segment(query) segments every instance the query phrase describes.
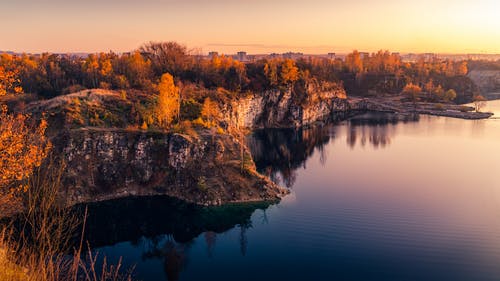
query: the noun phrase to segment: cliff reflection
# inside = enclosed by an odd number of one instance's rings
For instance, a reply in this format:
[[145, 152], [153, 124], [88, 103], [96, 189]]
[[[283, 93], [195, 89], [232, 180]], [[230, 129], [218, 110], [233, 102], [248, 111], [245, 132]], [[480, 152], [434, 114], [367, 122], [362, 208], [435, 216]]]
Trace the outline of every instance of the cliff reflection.
[[[145, 198], [127, 198], [97, 203], [88, 205], [89, 209], [86, 230], [86, 238], [93, 247], [100, 247], [126, 241], [130, 241], [136, 244], [143, 238], [153, 241], [155, 237], [168, 235], [177, 243], [187, 243], [205, 232], [207, 240], [215, 242], [215, 234], [224, 232], [238, 226], [250, 225], [250, 219], [255, 210], [268, 208], [270, 203], [256, 203], [238, 204], [216, 207], [202, 207], [191, 204], [187, 204], [175, 199], [167, 197], [149, 197]], [[77, 208], [83, 209], [83, 205]], [[212, 251], [209, 246], [208, 251]]]
[[345, 136], [348, 145], [353, 149], [358, 145], [363, 147], [370, 143], [374, 148], [384, 148], [389, 145], [396, 132], [396, 125], [400, 122], [406, 123], [411, 122], [416, 122], [420, 119], [418, 115], [412, 115], [404, 116], [387, 113], [372, 113], [368, 112], [351, 118], [345, 122], [345, 126], [337, 126], [332, 124], [301, 129], [269, 129], [256, 131], [246, 139], [252, 154], [258, 170], [269, 177], [274, 181], [287, 187], [292, 187], [297, 179], [296, 170], [301, 167], [305, 167], [306, 161], [316, 150], [319, 154], [319, 161], [323, 166], [327, 160], [326, 146], [331, 139]]
[[391, 141], [395, 134], [396, 124], [400, 123], [417, 122], [419, 121], [419, 115], [415, 114], [402, 116], [389, 113], [378, 113], [371, 112], [350, 118], [347, 124], [348, 129], [346, 139], [347, 143], [351, 148], [355, 148], [358, 144], [363, 147], [367, 145], [367, 143], [371, 144], [374, 148], [384, 148], [389, 145], [390, 145]]
[[[335, 134], [336, 127], [332, 126], [319, 126], [305, 129], [275, 129], [259, 130], [255, 132], [247, 138], [247, 144], [250, 149], [258, 170], [262, 173], [268, 176], [274, 181], [289, 187], [294, 185], [296, 178], [296, 169], [306, 164], [304, 163], [316, 149], [324, 152], [324, 147]], [[326, 162], [326, 154], [323, 152], [323, 157]]]

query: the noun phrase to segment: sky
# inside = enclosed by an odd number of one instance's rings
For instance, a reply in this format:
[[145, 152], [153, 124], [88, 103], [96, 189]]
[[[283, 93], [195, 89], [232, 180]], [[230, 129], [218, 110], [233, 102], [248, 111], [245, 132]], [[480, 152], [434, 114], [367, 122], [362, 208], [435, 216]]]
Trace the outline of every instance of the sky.
[[246, 51], [253, 54], [291, 51], [312, 54], [322, 54], [330, 52], [344, 53], [355, 49], [370, 52], [388, 50], [396, 52], [473, 53], [500, 53], [500, 0], [291, 0], [80, 0], [0, 0], [2, 34], [0, 38], [0, 50], [37, 53], [42, 52], [121, 52], [130, 51], [149, 41], [177, 41], [195, 52], [205, 53], [212, 51], [229, 54], [239, 51]]

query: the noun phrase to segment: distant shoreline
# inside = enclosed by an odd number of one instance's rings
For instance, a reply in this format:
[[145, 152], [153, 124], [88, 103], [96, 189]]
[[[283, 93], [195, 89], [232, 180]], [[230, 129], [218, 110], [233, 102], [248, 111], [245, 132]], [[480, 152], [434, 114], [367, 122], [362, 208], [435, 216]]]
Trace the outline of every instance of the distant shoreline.
[[487, 119], [495, 114], [491, 112], [476, 112], [472, 106], [468, 105], [447, 104], [439, 103], [418, 102], [417, 103], [400, 101], [400, 97], [388, 97], [366, 98], [353, 97], [348, 99], [352, 109], [383, 112], [388, 112], [403, 115], [419, 114], [439, 116], [469, 120]]

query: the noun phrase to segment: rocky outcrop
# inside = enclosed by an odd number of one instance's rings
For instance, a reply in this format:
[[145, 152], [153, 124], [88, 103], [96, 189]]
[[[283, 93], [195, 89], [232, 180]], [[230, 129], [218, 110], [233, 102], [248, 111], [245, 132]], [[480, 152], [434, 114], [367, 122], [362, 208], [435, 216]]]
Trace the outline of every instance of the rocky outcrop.
[[490, 118], [494, 114], [489, 112], [475, 112], [473, 107], [469, 106], [452, 104], [440, 104], [424, 102], [404, 102], [398, 97], [381, 97], [377, 98], [348, 98], [349, 110], [353, 115], [357, 112], [364, 112], [368, 111], [377, 112], [394, 113], [400, 120], [404, 120], [416, 114], [421, 114], [447, 117], [473, 120]]
[[500, 92], [500, 70], [472, 70], [468, 75], [480, 89], [483, 94], [486, 94], [494, 92]]
[[[125, 130], [80, 129], [72, 131], [57, 139], [57, 145], [65, 156], [67, 167], [64, 180], [64, 194], [70, 204], [105, 200], [129, 196], [166, 195], [201, 205], [219, 205], [232, 202], [263, 201], [276, 201], [287, 192], [255, 171], [255, 166], [246, 148], [230, 135], [211, 135], [200, 131], [200, 136], [190, 136], [179, 134], [168, 134], [124, 131]], [[241, 165], [241, 151], [243, 151], [244, 166]]]
[[266, 91], [262, 93], [254, 93], [225, 105], [223, 112], [224, 118], [230, 126], [241, 127], [253, 129], [258, 128], [284, 128], [299, 127], [312, 124], [319, 121], [325, 121], [332, 118], [336, 113], [345, 113], [348, 109], [348, 105], [345, 92], [342, 86], [338, 84], [313, 82], [306, 85], [297, 85], [283, 89], [278, 89]]

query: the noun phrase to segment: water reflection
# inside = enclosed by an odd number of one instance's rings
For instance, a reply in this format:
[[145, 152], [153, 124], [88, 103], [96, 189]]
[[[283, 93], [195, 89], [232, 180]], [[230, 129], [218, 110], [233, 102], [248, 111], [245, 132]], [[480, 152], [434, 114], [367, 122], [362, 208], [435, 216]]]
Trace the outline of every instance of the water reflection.
[[269, 129], [256, 131], [248, 137], [247, 143], [251, 151], [258, 170], [269, 177], [274, 181], [289, 188], [293, 186], [297, 178], [297, 168], [306, 168], [306, 161], [315, 152], [319, 153], [319, 161], [324, 167], [328, 156], [325, 147], [330, 141], [340, 135], [339, 128], [347, 130], [345, 134], [347, 143], [352, 150], [358, 145], [364, 147], [369, 143], [375, 148], [384, 148], [391, 144], [391, 140], [396, 136], [397, 123], [419, 122], [419, 115], [410, 115], [404, 116], [387, 113], [378, 113], [371, 112], [353, 117], [339, 125], [333, 124], [301, 129]]
[[[137, 243], [141, 237], [152, 238], [162, 235], [170, 235], [174, 241], [185, 243], [194, 239], [204, 232], [221, 233], [238, 226], [251, 227], [251, 222], [250, 218], [254, 211], [259, 209], [263, 210], [270, 206], [270, 203], [256, 203], [234, 204], [216, 207], [203, 207], [185, 203], [169, 197], [160, 196], [155, 197], [127, 198], [96, 203], [88, 205], [88, 215], [86, 231], [88, 240], [93, 247], [103, 246], [118, 243], [124, 241], [133, 241]], [[79, 210], [84, 208], [80, 205]]]
[[[330, 138], [335, 136], [335, 126], [329, 126], [321, 127], [317, 127], [302, 129], [276, 129], [258, 130], [248, 137], [247, 144], [250, 149], [258, 170], [262, 173], [268, 176], [274, 181], [290, 188], [295, 182], [297, 168], [304, 167], [306, 161], [316, 149], [324, 152], [323, 147], [329, 142]], [[323, 153], [322, 161], [326, 162], [326, 154]]]
[[418, 122], [420, 118], [419, 114], [399, 115], [388, 113], [381, 113], [369, 112], [364, 114], [350, 118], [347, 123], [348, 129], [346, 140], [349, 146], [353, 149], [358, 144], [364, 148], [368, 142], [375, 148], [384, 148], [390, 144], [392, 139], [396, 134], [396, 124], [401, 123]]
[[156, 241], [152, 241], [152, 244], [150, 249], [143, 253], [143, 260], [154, 259], [158, 259], [162, 260], [163, 268], [168, 281], [176, 281], [180, 279], [180, 274], [186, 265], [187, 261], [187, 251], [189, 247], [189, 244], [185, 244], [177, 243], [173, 238], [169, 237], [167, 241], [160, 245]]
[[[236, 227], [241, 228], [240, 239], [240, 247], [242, 256], [246, 254], [248, 241], [245, 230], [252, 227], [250, 216], [258, 209], [266, 209], [271, 204], [265, 203], [237, 204], [219, 207], [202, 207], [191, 204], [187, 204], [175, 199], [167, 197], [148, 197], [146, 198], [128, 198], [97, 203], [88, 205], [88, 216], [85, 234], [90, 246], [95, 248], [127, 242], [137, 248], [143, 248], [141, 257], [143, 261], [152, 260], [157, 260], [161, 261], [167, 280], [179, 280], [180, 274], [187, 264], [191, 242], [197, 237], [204, 233], [208, 256], [213, 256], [218, 233], [222, 233]], [[85, 206], [81, 205], [76, 208], [82, 212]]]
[[372, 117], [358, 116], [340, 124], [301, 130], [259, 131], [248, 139], [260, 170], [284, 176], [289, 185], [294, 182], [292, 192], [277, 205], [220, 210], [205, 209], [163, 200], [158, 201], [147, 199], [146, 203], [121, 201], [100, 209], [94, 219], [100, 221], [89, 234], [89, 238], [106, 246], [98, 248], [102, 253], [116, 260], [123, 255], [124, 267], [135, 266], [136, 278], [144, 281], [169, 280], [337, 280], [426, 280], [500, 280], [499, 264], [500, 260], [500, 186], [498, 181], [500, 124], [497, 120], [464, 120], [422, 115], [419, 121]]

